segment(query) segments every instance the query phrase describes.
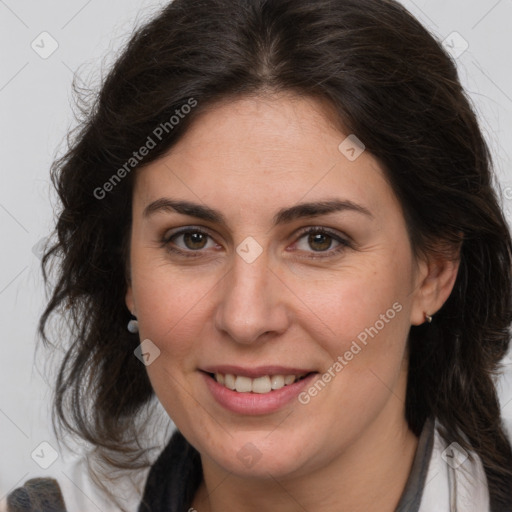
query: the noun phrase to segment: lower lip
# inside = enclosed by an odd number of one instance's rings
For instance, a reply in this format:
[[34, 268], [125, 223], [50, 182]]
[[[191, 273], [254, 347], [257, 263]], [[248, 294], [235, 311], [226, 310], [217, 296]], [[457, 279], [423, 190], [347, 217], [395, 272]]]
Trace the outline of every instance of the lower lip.
[[319, 373], [312, 373], [303, 379], [279, 389], [262, 394], [250, 392], [237, 392], [229, 389], [220, 384], [207, 373], [201, 372], [208, 388], [216, 401], [222, 406], [232, 412], [247, 415], [261, 415], [275, 412], [282, 408], [296, 398], [300, 393]]

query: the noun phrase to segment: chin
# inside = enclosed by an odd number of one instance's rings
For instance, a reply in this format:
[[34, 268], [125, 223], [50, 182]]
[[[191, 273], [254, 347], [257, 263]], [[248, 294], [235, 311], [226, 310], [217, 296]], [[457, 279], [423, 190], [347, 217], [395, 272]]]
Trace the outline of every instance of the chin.
[[[242, 478], [267, 479], [271, 476], [278, 479], [288, 477], [304, 470], [307, 456], [303, 449], [305, 442], [299, 442], [290, 435], [281, 436], [270, 439], [272, 435], [267, 433], [247, 434], [240, 434], [230, 439], [228, 446], [220, 444], [221, 449], [213, 452], [210, 445], [203, 453], [226, 471]], [[298, 451], [297, 447], [303, 448]]]

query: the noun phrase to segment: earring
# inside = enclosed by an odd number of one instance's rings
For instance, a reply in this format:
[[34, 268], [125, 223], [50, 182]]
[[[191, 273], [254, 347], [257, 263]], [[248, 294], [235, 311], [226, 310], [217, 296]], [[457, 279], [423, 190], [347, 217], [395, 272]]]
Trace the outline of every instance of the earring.
[[428, 315], [426, 312], [425, 314], [425, 318], [426, 322], [430, 324], [431, 322], [432, 324], [432, 319], [433, 319], [431, 315]]
[[127, 329], [130, 333], [134, 333], [134, 334], [139, 332], [138, 326], [138, 322], [136, 318], [134, 319], [129, 320], [127, 325]]

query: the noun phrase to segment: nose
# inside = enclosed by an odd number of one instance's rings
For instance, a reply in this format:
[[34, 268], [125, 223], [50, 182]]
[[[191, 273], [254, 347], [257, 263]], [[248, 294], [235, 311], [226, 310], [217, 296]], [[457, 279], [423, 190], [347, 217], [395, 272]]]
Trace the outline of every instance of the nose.
[[256, 260], [249, 263], [237, 254], [234, 254], [232, 268], [225, 276], [219, 289], [220, 299], [215, 316], [215, 322], [216, 328], [225, 333], [236, 342], [242, 344], [251, 344], [260, 340], [276, 336], [285, 332], [289, 324], [289, 316], [285, 301], [287, 288], [269, 265], [265, 250]]

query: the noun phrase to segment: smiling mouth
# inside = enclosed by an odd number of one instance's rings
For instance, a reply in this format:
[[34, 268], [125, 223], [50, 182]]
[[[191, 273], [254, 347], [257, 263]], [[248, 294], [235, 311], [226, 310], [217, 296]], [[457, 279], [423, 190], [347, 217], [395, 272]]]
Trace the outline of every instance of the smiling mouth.
[[266, 375], [255, 378], [240, 375], [216, 373], [209, 373], [207, 374], [219, 384], [226, 388], [239, 393], [250, 393], [265, 394], [273, 392], [295, 383], [316, 372], [310, 372], [298, 375]]

